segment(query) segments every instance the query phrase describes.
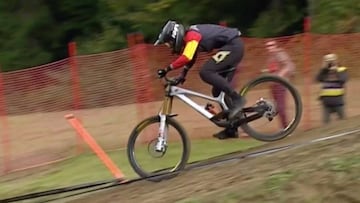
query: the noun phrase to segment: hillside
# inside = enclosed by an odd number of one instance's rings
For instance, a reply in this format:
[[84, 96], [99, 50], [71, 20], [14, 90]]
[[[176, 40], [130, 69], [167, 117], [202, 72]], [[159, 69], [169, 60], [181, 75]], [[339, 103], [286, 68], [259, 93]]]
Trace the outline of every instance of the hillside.
[[145, 181], [116, 187], [74, 200], [73, 202], [188, 202], [317, 202], [360, 202], [360, 196], [358, 192], [360, 188], [360, 117], [345, 121], [337, 122], [330, 126], [321, 128], [295, 135], [280, 142], [265, 145], [265, 148], [280, 146], [291, 143], [302, 143], [319, 138], [355, 130], [357, 133], [348, 134], [323, 141], [309, 144], [293, 149], [253, 158], [238, 159], [224, 163], [182, 172], [178, 177], [157, 183]]

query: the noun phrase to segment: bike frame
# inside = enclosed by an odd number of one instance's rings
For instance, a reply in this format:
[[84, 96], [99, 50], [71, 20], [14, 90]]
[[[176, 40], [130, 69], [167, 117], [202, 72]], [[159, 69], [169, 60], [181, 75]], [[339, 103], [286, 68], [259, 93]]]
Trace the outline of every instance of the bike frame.
[[[214, 123], [220, 127], [228, 127], [229, 125], [233, 126], [235, 125], [239, 126], [241, 123], [248, 122], [255, 120], [263, 116], [263, 114], [259, 113], [259, 107], [244, 107], [242, 112], [258, 112], [258, 113], [245, 118], [238, 119], [233, 121], [224, 120], [220, 120], [216, 119], [217, 115], [212, 114], [203, 107], [205, 106], [200, 105], [190, 98], [190, 96], [204, 99], [208, 101], [212, 101], [218, 103], [222, 108], [222, 112], [226, 112], [229, 108], [225, 102], [225, 93], [221, 92], [218, 97], [213, 97], [200, 93], [190, 90], [172, 85], [168, 85], [165, 89], [165, 98], [161, 109], [159, 113], [159, 117], [174, 116], [171, 111], [172, 109], [172, 105], [174, 97], [175, 97], [182, 101], [205, 117], [206, 118]], [[161, 119], [165, 120], [166, 118]]]
[[167, 85], [165, 89], [165, 97], [163, 102], [162, 107], [159, 113], [160, 120], [159, 133], [158, 141], [155, 146], [157, 151], [162, 152], [165, 150], [164, 146], [166, 146], [167, 142], [168, 130], [166, 124], [166, 120], [167, 116], [173, 116], [171, 110], [172, 112], [172, 106], [174, 97], [175, 97], [182, 101], [208, 119], [212, 121], [217, 125], [221, 126], [221, 124], [215, 122], [212, 119], [215, 115], [206, 110], [204, 106], [200, 105], [190, 98], [190, 96], [204, 99], [208, 101], [216, 102], [225, 110], [229, 109], [225, 102], [225, 93], [221, 92], [218, 97], [213, 97], [187, 89], [171, 85]]
[[224, 109], [222, 110], [227, 110], [229, 109], [227, 105], [225, 103], [225, 93], [221, 92], [218, 97], [213, 97], [187, 89], [175, 86], [170, 86], [168, 92], [167, 90], [167, 95], [164, 101], [162, 110], [161, 110], [160, 114], [171, 115], [171, 110], [173, 99], [173, 97], [175, 97], [182, 101], [198, 112], [205, 117], [210, 120], [214, 115], [205, 109], [204, 106], [200, 105], [197, 103], [192, 99], [189, 97], [195, 97], [218, 103]]
[[167, 128], [166, 121], [167, 117], [177, 116], [172, 113], [172, 106], [174, 97], [175, 97], [182, 101], [219, 127], [237, 127], [244, 123], [247, 123], [257, 119], [263, 117], [266, 110], [261, 106], [255, 107], [244, 107], [242, 111], [245, 112], [256, 112], [249, 116], [232, 120], [224, 119], [218, 119], [218, 114], [214, 115], [205, 109], [204, 106], [200, 105], [189, 97], [195, 97], [218, 103], [222, 108], [222, 112], [226, 112], [229, 108], [225, 102], [225, 93], [221, 92], [218, 97], [213, 97], [200, 93], [173, 85], [168, 79], [166, 79], [167, 83], [165, 90], [165, 97], [161, 109], [159, 113], [160, 120], [159, 133], [158, 141], [156, 145], [156, 151], [163, 151], [167, 141]]

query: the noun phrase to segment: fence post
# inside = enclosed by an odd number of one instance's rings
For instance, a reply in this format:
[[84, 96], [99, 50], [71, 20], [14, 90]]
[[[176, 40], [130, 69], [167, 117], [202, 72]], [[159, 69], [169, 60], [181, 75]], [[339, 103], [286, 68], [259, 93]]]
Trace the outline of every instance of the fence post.
[[11, 145], [10, 140], [8, 120], [6, 108], [6, 103], [4, 89], [4, 88], [2, 69], [0, 65], [0, 112], [2, 127], [3, 127], [2, 136], [1, 142], [2, 142], [3, 158], [3, 169], [4, 174], [8, 173], [11, 169], [10, 163], [11, 157]]
[[152, 101], [153, 99], [153, 95], [151, 85], [151, 80], [149, 76], [152, 73], [149, 73], [148, 61], [146, 44], [144, 44], [143, 35], [138, 33], [134, 33], [132, 34], [128, 34], [128, 43], [130, 50], [131, 59], [133, 66], [133, 73], [135, 81], [137, 82], [136, 87], [136, 104], [140, 104]]
[[[128, 40], [128, 44], [130, 51], [130, 58], [133, 65], [133, 78], [136, 83], [135, 88], [136, 103], [138, 120], [141, 120], [148, 116], [148, 112], [154, 110], [152, 102], [154, 101], [154, 97], [153, 93], [152, 84], [150, 76], [151, 75], [148, 60], [148, 51], [142, 34], [138, 33], [132, 33], [127, 35]], [[145, 135], [145, 139], [151, 139], [150, 135]]]
[[[80, 86], [79, 71], [77, 57], [76, 59], [77, 53], [76, 42], [71, 42], [67, 44], [69, 45], [68, 46], [69, 61], [71, 80], [71, 85], [72, 89], [73, 101], [72, 106], [74, 110], [79, 110], [81, 106], [80, 91]], [[83, 150], [81, 138], [77, 137], [77, 153], [79, 154], [84, 151]]]
[[310, 54], [311, 46], [311, 24], [310, 17], [306, 17], [305, 16], [303, 25], [304, 33], [303, 37], [304, 41], [304, 57], [303, 70], [304, 78], [303, 76], [304, 84], [304, 112], [304, 126], [305, 130], [307, 130], [311, 128], [311, 89], [312, 80], [311, 71], [310, 65], [311, 67], [311, 52]]
[[106, 153], [98, 144], [94, 138], [88, 133], [82, 125], [80, 121], [72, 114], [67, 114], [69, 115], [65, 115], [65, 117], [72, 126], [77, 132], [82, 139], [87, 143], [92, 150], [98, 157], [113, 175], [116, 178], [122, 181], [124, 181], [124, 175]]

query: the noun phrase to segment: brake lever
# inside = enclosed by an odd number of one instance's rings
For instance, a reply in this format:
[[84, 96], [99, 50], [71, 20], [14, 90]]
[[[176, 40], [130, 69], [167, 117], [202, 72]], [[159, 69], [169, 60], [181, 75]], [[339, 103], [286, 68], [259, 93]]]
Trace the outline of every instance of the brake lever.
[[165, 81], [164, 87], [165, 86], [171, 85], [174, 86], [178, 85], [178, 82], [174, 79], [176, 78], [170, 78], [165, 76], [162, 78], [161, 79]]

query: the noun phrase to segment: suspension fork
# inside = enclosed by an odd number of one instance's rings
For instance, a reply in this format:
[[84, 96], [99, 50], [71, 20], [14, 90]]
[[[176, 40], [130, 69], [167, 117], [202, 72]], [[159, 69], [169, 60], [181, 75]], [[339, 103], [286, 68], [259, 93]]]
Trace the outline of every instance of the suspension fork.
[[159, 113], [160, 121], [159, 131], [158, 140], [155, 147], [155, 150], [159, 152], [164, 152], [166, 149], [168, 134], [168, 129], [166, 123], [167, 116], [171, 114], [173, 99], [173, 97], [171, 96], [165, 96], [164, 101], [162, 105], [161, 109]]
[[159, 115], [170, 115], [172, 110], [173, 98], [172, 96], [165, 96], [161, 109]]

